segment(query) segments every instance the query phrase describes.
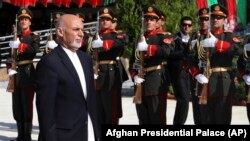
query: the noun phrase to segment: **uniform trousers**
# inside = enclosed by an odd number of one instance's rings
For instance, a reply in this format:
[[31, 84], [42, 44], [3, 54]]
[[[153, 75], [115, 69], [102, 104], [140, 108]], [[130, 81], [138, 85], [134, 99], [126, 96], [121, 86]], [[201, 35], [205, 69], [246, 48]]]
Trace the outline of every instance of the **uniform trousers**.
[[136, 104], [137, 115], [139, 120], [139, 124], [141, 125], [146, 124], [153, 124], [162, 125], [166, 125], [166, 94], [158, 94], [160, 95], [148, 96], [143, 96], [142, 99], [142, 103], [140, 104]]
[[234, 92], [235, 94], [235, 86], [233, 80], [234, 80], [234, 76], [232, 72], [228, 71], [224, 71], [226, 72], [213, 72], [210, 77], [209, 81], [209, 85], [208, 106], [209, 124], [229, 124], [231, 123], [232, 111], [232, 96]]

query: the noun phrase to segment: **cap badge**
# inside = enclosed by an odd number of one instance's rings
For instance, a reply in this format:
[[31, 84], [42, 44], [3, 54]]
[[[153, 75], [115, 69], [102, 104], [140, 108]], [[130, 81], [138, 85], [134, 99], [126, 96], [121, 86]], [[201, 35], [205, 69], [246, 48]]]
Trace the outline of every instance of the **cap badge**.
[[152, 6], [151, 8], [150, 6], [148, 9], [149, 12], [152, 12], [153, 10]]
[[22, 11], [22, 14], [28, 13], [27, 12], [24, 8]]
[[103, 11], [104, 13], [108, 13], [109, 11], [106, 7]]
[[207, 12], [207, 9], [205, 9], [201, 12], [204, 14], [208, 13]]
[[221, 10], [220, 9], [220, 8], [217, 4], [217, 7], [216, 5], [214, 9], [217, 11]]

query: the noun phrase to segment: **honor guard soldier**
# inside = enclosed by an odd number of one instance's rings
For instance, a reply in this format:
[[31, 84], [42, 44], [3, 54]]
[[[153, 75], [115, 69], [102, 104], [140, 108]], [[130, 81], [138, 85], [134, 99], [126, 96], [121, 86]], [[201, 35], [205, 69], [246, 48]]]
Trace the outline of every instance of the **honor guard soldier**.
[[200, 99], [200, 104], [207, 104], [209, 121], [209, 124], [230, 124], [232, 115], [232, 96], [235, 91], [234, 79], [234, 75], [231, 70], [232, 65], [232, 61], [235, 55], [241, 55], [243, 50], [239, 47], [240, 43], [239, 39], [232, 33], [224, 31], [224, 24], [228, 14], [227, 9], [222, 6], [218, 4], [211, 5], [211, 33], [207, 33], [209, 37], [201, 41], [201, 45], [205, 51], [204, 56], [206, 61], [205, 68], [205, 75], [198, 67], [198, 62], [196, 67], [191, 67], [192, 76], [202, 85], [202, 91]]
[[125, 31], [121, 30], [117, 30], [116, 28], [118, 23], [118, 16], [116, 15], [114, 15], [112, 20], [112, 24], [110, 29], [114, 31], [117, 34], [116, 37], [122, 40], [123, 46], [121, 50], [120, 51], [119, 55], [116, 59], [117, 67], [119, 68], [120, 80], [122, 81], [118, 82], [119, 87], [117, 95], [117, 108], [118, 118], [121, 118], [123, 116], [122, 105], [122, 93], [121, 95], [122, 89], [122, 83], [128, 80], [129, 79], [126, 71], [122, 63], [121, 58], [123, 55], [125, 48], [129, 41], [128, 37]]
[[[151, 124], [166, 125], [166, 107], [167, 81], [164, 64], [165, 65], [167, 64], [166, 60], [170, 53], [173, 48], [173, 37], [168, 34], [164, 34], [163, 32], [159, 33], [157, 29], [158, 26], [157, 22], [160, 18], [159, 10], [154, 7], [149, 6], [143, 9], [143, 14], [142, 23], [145, 27], [146, 32], [144, 34], [144, 27], [142, 30], [142, 36], [135, 50], [135, 54], [140, 53], [140, 57], [136, 56], [135, 57], [131, 56], [130, 65], [130, 73], [131, 77], [135, 83], [136, 87], [135, 93], [135, 97], [134, 101], [136, 105], [137, 115], [139, 120], [139, 124]], [[137, 71], [138, 66], [139, 70]], [[139, 64], [137, 63], [139, 60]]]
[[50, 32], [48, 36], [47, 42], [45, 48], [44, 53], [43, 55], [47, 54], [56, 47], [58, 46], [57, 42], [56, 44], [57, 40], [56, 34], [53, 33], [52, 28], [54, 28], [56, 26], [58, 19], [65, 13], [60, 12], [56, 12], [52, 14], [50, 18], [52, 19], [50, 19], [51, 23]]
[[[159, 10], [160, 17], [158, 21], [157, 22], [157, 26], [158, 34], [171, 35], [171, 33], [167, 31], [164, 30], [164, 25], [166, 20], [166, 16], [163, 11], [161, 11]], [[166, 67], [165, 70], [166, 78], [168, 78], [167, 81], [167, 85], [166, 87], [168, 91], [170, 84], [170, 80], [169, 69], [167, 64], [163, 65]]]
[[[12, 69], [8, 69], [9, 75], [14, 75], [15, 79], [14, 91], [12, 97], [13, 111], [14, 119], [16, 120], [17, 124], [18, 137], [15, 139], [18, 141], [31, 141], [32, 120], [33, 118], [33, 108], [34, 86], [34, 81], [35, 69], [33, 63], [33, 59], [35, 58], [36, 54], [39, 50], [40, 37], [36, 33], [32, 32], [30, 28], [31, 22], [33, 16], [31, 11], [26, 8], [22, 8], [17, 12], [18, 21], [18, 25], [21, 32], [17, 37], [17, 40], [9, 42], [10, 47], [17, 50], [17, 55], [15, 59], [17, 67], [16, 71]], [[11, 67], [11, 64], [7, 64], [7, 66]]]
[[[189, 46], [189, 54], [188, 52], [189, 58], [189, 65], [192, 66], [197, 66], [197, 63], [198, 65], [200, 70], [204, 69], [205, 60], [204, 56], [203, 58], [197, 54], [201, 54], [200, 50], [201, 46], [201, 41], [208, 37], [209, 17], [209, 9], [207, 8], [203, 8], [199, 10], [198, 15], [198, 23], [199, 31], [193, 33], [190, 38], [189, 41], [188, 48]], [[195, 92], [191, 92], [192, 100], [193, 112], [194, 124], [198, 125], [203, 124], [207, 124], [208, 122], [208, 118], [206, 106], [208, 105], [203, 104], [199, 104], [199, 99], [201, 91], [201, 84], [197, 84], [199, 83], [196, 81], [195, 90]], [[197, 60], [193, 59], [196, 57], [198, 56], [198, 60], [196, 59]], [[194, 62], [196, 61], [200, 61], [198, 62]], [[195, 60], [195, 61], [191, 61], [194, 60]], [[190, 64], [193, 63], [195, 64]]]
[[117, 98], [120, 87], [121, 80], [119, 68], [117, 66], [117, 57], [120, 57], [120, 54], [124, 47], [124, 43], [123, 38], [119, 38], [116, 32], [110, 29], [112, 24], [113, 15], [114, 15], [113, 11], [109, 8], [103, 8], [100, 12], [99, 19], [100, 17], [100, 31], [92, 42], [92, 46], [93, 50], [97, 52], [94, 58], [98, 58], [98, 60], [96, 59], [95, 71], [96, 85], [96, 90], [98, 99], [99, 109], [101, 124], [118, 124], [118, 107]]
[[159, 30], [159, 32], [163, 32], [164, 30], [163, 26], [164, 26], [166, 18], [166, 16], [163, 12], [159, 10], [160, 17], [158, 21], [157, 22], [157, 30]]
[[190, 34], [192, 30], [192, 20], [190, 17], [186, 16], [181, 18], [180, 23], [180, 31], [176, 34], [175, 43], [175, 47], [173, 52], [169, 57], [169, 62], [168, 64], [171, 81], [176, 99], [176, 106], [173, 124], [177, 124], [181, 125], [185, 124], [187, 118], [189, 106], [190, 88], [190, 77], [191, 77], [187, 69], [186, 69], [188, 65], [188, 56], [187, 58], [188, 50], [188, 41], [190, 37], [189, 33]]
[[250, 86], [250, 35], [249, 35], [247, 36], [246, 36], [243, 43], [244, 47], [244, 49], [243, 53], [239, 58], [237, 62], [237, 64], [240, 74], [245, 82], [245, 87], [247, 102], [246, 101], [247, 114], [249, 122], [250, 122], [250, 88], [249, 90]]

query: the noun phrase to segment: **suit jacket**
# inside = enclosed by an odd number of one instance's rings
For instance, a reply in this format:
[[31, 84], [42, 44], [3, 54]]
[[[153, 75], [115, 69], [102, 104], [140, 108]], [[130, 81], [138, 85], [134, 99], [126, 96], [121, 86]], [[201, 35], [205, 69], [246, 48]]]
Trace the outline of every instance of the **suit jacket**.
[[94, 86], [93, 69], [92, 60], [90, 56], [85, 53], [81, 51], [77, 51], [78, 56], [81, 62], [83, 68], [86, 81], [87, 99], [85, 99], [78, 75], [73, 65], [68, 56], [64, 51], [61, 46], [59, 46], [48, 54], [42, 57], [40, 61], [37, 66], [36, 75], [36, 101], [40, 131], [40, 137], [42, 141], [87, 141], [87, 135], [88, 129], [87, 125], [88, 121], [88, 114], [90, 115], [93, 124], [96, 140], [99, 138], [99, 125], [97, 122], [96, 95], [94, 91]]
[[171, 82], [176, 81], [176, 78], [180, 75], [182, 70], [184, 69], [183, 67], [186, 62], [187, 64], [187, 59], [188, 47], [187, 43], [182, 42], [181, 35], [181, 34], [179, 31], [176, 35], [175, 40], [175, 46], [174, 50], [169, 56], [168, 66], [171, 78]]

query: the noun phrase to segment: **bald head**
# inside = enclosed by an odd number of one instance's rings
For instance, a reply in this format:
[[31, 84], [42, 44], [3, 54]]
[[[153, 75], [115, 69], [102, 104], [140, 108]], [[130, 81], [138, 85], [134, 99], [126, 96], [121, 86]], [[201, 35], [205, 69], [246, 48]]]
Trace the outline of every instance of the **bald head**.
[[57, 22], [56, 27], [56, 28], [59, 27], [64, 27], [65, 25], [69, 25], [72, 21], [79, 20], [81, 20], [79, 17], [72, 14], [65, 14], [61, 16], [60, 17]]
[[69, 50], [76, 51], [79, 47], [80, 49], [82, 41], [83, 35], [83, 24], [80, 18], [77, 16], [70, 14], [65, 14], [60, 17], [56, 26], [56, 31], [59, 43], [61, 45], [66, 48], [71, 49]]

